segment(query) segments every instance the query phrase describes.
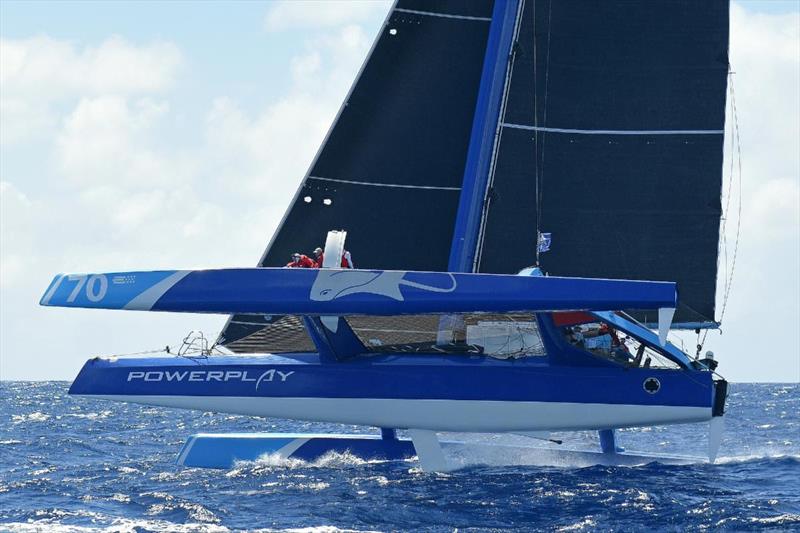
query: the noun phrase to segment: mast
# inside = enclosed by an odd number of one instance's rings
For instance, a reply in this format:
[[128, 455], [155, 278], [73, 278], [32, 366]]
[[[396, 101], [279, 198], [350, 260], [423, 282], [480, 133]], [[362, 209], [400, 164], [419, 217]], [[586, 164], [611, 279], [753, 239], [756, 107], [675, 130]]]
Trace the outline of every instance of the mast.
[[510, 65], [513, 60], [513, 43], [516, 38], [522, 5], [520, 0], [496, 0], [494, 7], [473, 123], [462, 188], [448, 265], [448, 270], [452, 272], [471, 272], [475, 270], [475, 259], [479, 235], [489, 188], [491, 172], [499, 131], [498, 125], [508, 88]]

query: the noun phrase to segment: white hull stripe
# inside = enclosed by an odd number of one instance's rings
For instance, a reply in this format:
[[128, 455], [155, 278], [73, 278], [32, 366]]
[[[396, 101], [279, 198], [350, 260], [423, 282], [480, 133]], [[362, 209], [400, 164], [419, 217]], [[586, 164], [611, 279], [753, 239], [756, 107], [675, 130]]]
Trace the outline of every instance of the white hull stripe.
[[276, 452], [279, 456], [287, 458], [291, 456], [292, 454], [309, 441], [309, 438], [296, 438], [288, 444], [281, 448]]
[[40, 305], [48, 305], [53, 295], [59, 287], [65, 276], [62, 274], [58, 274], [52, 283], [51, 286], [45, 295], [40, 301]]
[[491, 18], [487, 17], [480, 17], [463, 15], [459, 15], [440, 13], [416, 10], [401, 8], [397, 8], [393, 11], [398, 12], [421, 15], [463, 20], [484, 21], [491, 22]]
[[576, 129], [541, 127], [509, 123], [502, 123], [502, 126], [507, 128], [556, 133], [597, 135], [719, 135], [724, 134], [724, 130], [598, 130]]
[[[273, 434], [241, 434], [231, 433], [229, 434], [199, 434], [193, 435], [187, 440], [180, 453], [176, 463], [181, 465], [185, 465], [186, 459], [190, 454], [198, 440], [204, 440], [220, 438], [224, 439], [228, 437], [239, 438], [261, 438], [265, 437], [284, 438], [291, 438], [291, 435]], [[294, 438], [287, 444], [274, 452], [280, 456], [285, 458], [289, 457], [312, 438], [329, 438], [329, 436], [321, 434], [319, 435], [304, 435]], [[347, 435], [342, 435], [341, 438], [348, 438], [353, 436]]]
[[178, 271], [149, 288], [128, 302], [123, 309], [130, 310], [150, 310], [157, 301], [171, 288], [190, 273], [190, 270]]
[[186, 458], [192, 449], [197, 439], [197, 435], [195, 435], [190, 437], [188, 441], [184, 444], [183, 448], [176, 462], [181, 465], [185, 463]]
[[426, 429], [435, 431], [478, 432], [586, 430], [686, 423], [708, 421], [711, 417], [711, 407], [652, 406], [621, 404], [596, 404], [557, 402], [519, 402], [468, 400], [421, 400], [399, 399], [232, 397], [224, 396], [89, 395], [85, 397], [224, 413], [370, 426]]
[[394, 184], [381, 183], [358, 181], [310, 176], [307, 179], [357, 185], [370, 186], [394, 188], [419, 189], [428, 190], [437, 190], [460, 191], [460, 187], [423, 186], [414, 185]]

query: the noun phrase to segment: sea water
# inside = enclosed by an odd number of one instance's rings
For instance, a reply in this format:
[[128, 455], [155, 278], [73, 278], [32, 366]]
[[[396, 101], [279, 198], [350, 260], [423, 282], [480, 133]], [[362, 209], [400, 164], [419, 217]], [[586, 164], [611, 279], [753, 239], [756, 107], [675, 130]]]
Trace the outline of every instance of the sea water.
[[[266, 431], [351, 432], [366, 428], [231, 416], [122, 404], [68, 397], [66, 382], [0, 382], [0, 531], [233, 531], [238, 530], [299, 531], [449, 531], [534, 530], [569, 531], [800, 530], [800, 384], [731, 384], [726, 427], [718, 464], [695, 463], [676, 467], [655, 463], [639, 467], [581, 466], [566, 463], [548, 467], [534, 466], [524, 453], [463, 456], [453, 458], [462, 468], [446, 474], [420, 472], [413, 461], [367, 462], [348, 455], [330, 455], [312, 463], [267, 457], [226, 470], [185, 469], [174, 464], [184, 439], [193, 432]], [[618, 443], [633, 451], [703, 455], [706, 450], [707, 428], [697, 425], [620, 430]], [[595, 433], [558, 434], [571, 447], [597, 448]], [[522, 436], [467, 435], [476, 442], [518, 443]]]

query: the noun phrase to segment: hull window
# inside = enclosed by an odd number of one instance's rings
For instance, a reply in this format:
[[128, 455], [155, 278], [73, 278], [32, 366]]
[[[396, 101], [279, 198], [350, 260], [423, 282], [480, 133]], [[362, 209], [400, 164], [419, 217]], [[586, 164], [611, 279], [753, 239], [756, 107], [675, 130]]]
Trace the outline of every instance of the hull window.
[[504, 359], [527, 357], [540, 357], [546, 354], [534, 314], [459, 314], [455, 315], [410, 315], [385, 317], [375, 316], [353, 316], [347, 318], [348, 323], [363, 344], [371, 353], [435, 353], [483, 355]]

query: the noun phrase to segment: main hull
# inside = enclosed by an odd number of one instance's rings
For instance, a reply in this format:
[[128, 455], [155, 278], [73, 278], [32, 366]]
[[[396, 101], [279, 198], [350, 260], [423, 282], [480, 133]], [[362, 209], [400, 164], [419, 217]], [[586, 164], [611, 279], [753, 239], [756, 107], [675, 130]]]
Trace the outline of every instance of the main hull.
[[[387, 427], [466, 432], [488, 432], [598, 429], [708, 421], [712, 416], [714, 390], [710, 372], [612, 367], [556, 367], [532, 358], [514, 361], [465, 356], [415, 355], [370, 356], [333, 364], [323, 363], [316, 354], [297, 354], [289, 356], [262, 355], [246, 357], [207, 358], [95, 359], [87, 362], [70, 390], [70, 394], [112, 400], [225, 413]], [[657, 391], [648, 391], [644, 384], [658, 382]]]

